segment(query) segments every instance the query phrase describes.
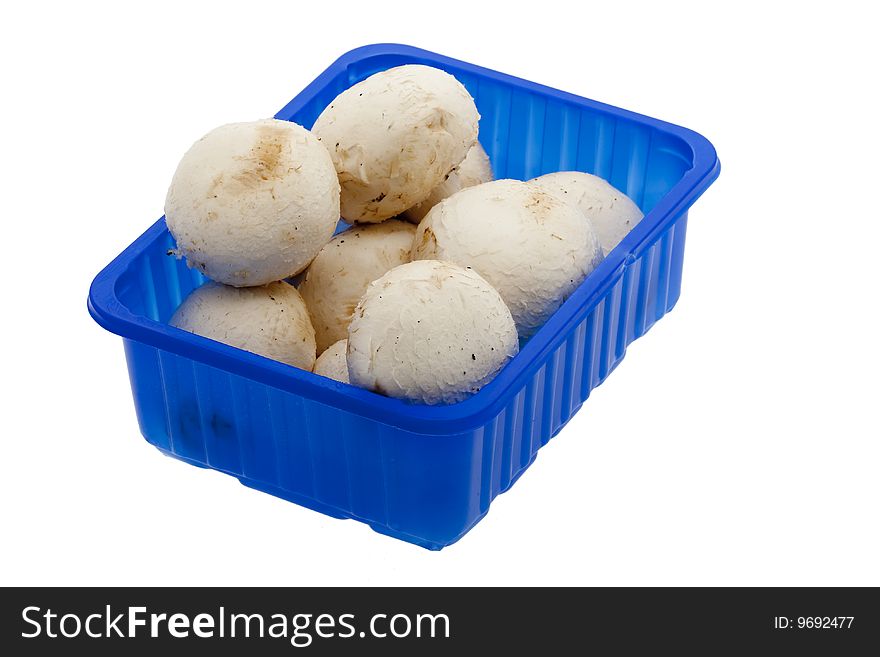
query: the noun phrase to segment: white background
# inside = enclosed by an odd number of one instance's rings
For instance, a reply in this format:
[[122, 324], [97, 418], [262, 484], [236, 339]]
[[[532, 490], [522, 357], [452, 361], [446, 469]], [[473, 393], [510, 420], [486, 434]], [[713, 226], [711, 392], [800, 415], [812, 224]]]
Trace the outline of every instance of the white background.
[[[880, 585], [880, 455], [878, 353], [878, 127], [876, 34], [857, 3], [755, 3], [592, 3], [431, 3], [410, 2], [312, 3], [13, 3], [0, 18], [3, 219], [2, 242], [3, 317], [0, 584], [285, 584]], [[513, 488], [494, 502], [488, 516], [459, 543], [437, 554], [376, 534], [359, 522], [335, 520], [243, 487], [232, 478], [167, 459], [138, 436], [120, 339], [97, 327], [85, 310], [91, 278], [161, 214], [166, 188], [178, 158], [195, 139], [218, 124], [272, 115], [343, 51], [381, 40], [408, 43], [691, 127], [713, 140], [722, 161], [722, 177], [691, 210], [682, 297], [676, 309], [629, 349], [627, 358]]]

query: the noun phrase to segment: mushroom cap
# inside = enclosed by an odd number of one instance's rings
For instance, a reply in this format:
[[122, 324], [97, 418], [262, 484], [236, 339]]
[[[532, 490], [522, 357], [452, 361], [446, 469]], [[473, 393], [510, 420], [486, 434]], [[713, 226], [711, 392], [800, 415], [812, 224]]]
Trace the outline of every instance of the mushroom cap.
[[473, 268], [497, 289], [511, 311], [521, 338], [530, 337], [602, 260], [602, 251], [592, 226], [577, 207], [531, 183], [505, 179], [463, 189], [434, 207], [419, 225], [413, 245], [413, 260], [436, 259], [449, 261]]
[[488, 156], [480, 143], [476, 142], [469, 150], [464, 160], [448, 174], [445, 180], [435, 187], [426, 199], [406, 210], [401, 216], [414, 223], [418, 224], [434, 205], [464, 188], [473, 186], [494, 180], [494, 176]]
[[345, 383], [350, 383], [346, 355], [348, 342], [346, 338], [335, 343], [326, 349], [317, 359], [313, 370], [316, 374]]
[[341, 214], [347, 222], [375, 223], [383, 221], [424, 200], [452, 169], [462, 161], [477, 138], [479, 115], [473, 100], [462, 84], [443, 70], [421, 65], [405, 65], [377, 73], [341, 93], [319, 116], [312, 129], [326, 146], [334, 162], [341, 186]]
[[269, 119], [253, 122], [229, 124], [215, 129], [196, 142], [182, 158], [172, 180], [165, 203], [166, 223], [177, 243], [178, 253], [185, 256], [189, 265], [197, 268], [213, 280], [233, 286], [255, 286], [284, 279], [303, 270], [331, 237], [339, 218], [339, 183], [329, 155], [317, 138], [299, 125], [286, 121]]
[[370, 284], [356, 309], [350, 325], [347, 358], [351, 383], [389, 396], [426, 404], [454, 403], [463, 400], [485, 386], [518, 350], [517, 333], [509, 311], [498, 293], [476, 272], [448, 262], [426, 260], [398, 266]]
[[169, 322], [172, 326], [303, 369], [311, 371], [315, 363], [316, 351], [314, 333], [305, 304], [295, 288], [282, 281], [259, 287], [236, 288], [212, 282], [208, 282], [192, 292], [179, 307]]
[[353, 310], [370, 283], [394, 267], [410, 261], [410, 253], [416, 226], [397, 220], [390, 220], [379, 224], [357, 226], [336, 235], [319, 253], [307, 269], [299, 289], [308, 307], [316, 335], [317, 348], [319, 354], [335, 342], [347, 337], [347, 329]]
[[610, 253], [636, 224], [643, 218], [643, 214], [637, 205], [625, 194], [600, 177], [590, 174], [574, 171], [552, 172], [536, 178], [531, 182], [568, 201], [576, 204], [592, 223], [605, 254]]

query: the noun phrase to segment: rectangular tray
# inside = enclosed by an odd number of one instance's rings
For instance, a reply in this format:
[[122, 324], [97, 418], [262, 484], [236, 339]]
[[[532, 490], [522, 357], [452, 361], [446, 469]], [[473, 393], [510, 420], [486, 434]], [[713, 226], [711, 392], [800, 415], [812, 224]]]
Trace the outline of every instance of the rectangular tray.
[[162, 217], [94, 279], [87, 304], [92, 317], [105, 329], [122, 336], [140, 429], [146, 440], [168, 455], [238, 477], [244, 484], [335, 517], [360, 520], [379, 532], [435, 550], [457, 541], [484, 516], [494, 497], [508, 489], [625, 355], [626, 347], [672, 308], [679, 298], [688, 208], [718, 176], [720, 167], [713, 145], [693, 131], [416, 48], [392, 43], [361, 47], [343, 55], [275, 116], [310, 127], [323, 108], [346, 88], [380, 70], [412, 62], [439, 67], [456, 76], [473, 96], [481, 115], [480, 136], [498, 178], [526, 179], [555, 170], [577, 170], [598, 174], [629, 195], [646, 215], [489, 385], [468, 400], [448, 406], [413, 405], [346, 385], [166, 325], [181, 300], [206, 279], [166, 252], [175, 246]]

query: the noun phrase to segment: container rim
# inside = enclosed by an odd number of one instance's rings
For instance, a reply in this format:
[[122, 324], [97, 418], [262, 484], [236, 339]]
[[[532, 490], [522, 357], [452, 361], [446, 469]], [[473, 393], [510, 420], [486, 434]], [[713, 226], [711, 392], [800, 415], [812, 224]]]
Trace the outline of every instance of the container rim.
[[164, 216], [158, 220], [100, 272], [90, 286], [87, 307], [95, 321], [110, 332], [303, 397], [387, 425], [420, 434], [443, 435], [467, 432], [488, 422], [512, 400], [513, 392], [522, 388], [546, 358], [566, 338], [571, 329], [590, 312], [624, 272], [673, 220], [686, 211], [720, 174], [720, 165], [715, 149], [705, 137], [689, 129], [415, 47], [389, 42], [358, 47], [342, 55], [274, 116], [288, 121], [334, 78], [352, 65], [377, 56], [397, 55], [417, 63], [445, 65], [508, 85], [651, 127], [680, 139], [692, 150], [692, 166], [519, 351], [489, 384], [470, 398], [452, 405], [432, 406], [407, 403], [314, 374], [132, 313], [116, 296], [116, 285], [135, 257], [166, 233]]

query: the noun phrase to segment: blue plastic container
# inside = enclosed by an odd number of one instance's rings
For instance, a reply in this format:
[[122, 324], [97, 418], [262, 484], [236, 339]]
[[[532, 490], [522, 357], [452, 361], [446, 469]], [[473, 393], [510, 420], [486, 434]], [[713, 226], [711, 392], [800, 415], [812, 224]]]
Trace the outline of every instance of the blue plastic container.
[[175, 308], [205, 277], [166, 253], [174, 244], [162, 218], [106, 267], [93, 281], [87, 307], [101, 326], [123, 337], [140, 430], [147, 440], [169, 456], [236, 476], [246, 485], [335, 517], [361, 520], [379, 532], [435, 550], [457, 541], [485, 515], [494, 497], [508, 489], [625, 355], [626, 347], [672, 308], [679, 298], [688, 208], [719, 174], [719, 161], [710, 142], [690, 130], [412, 47], [380, 43], [344, 54], [275, 116], [309, 126], [338, 93], [375, 72], [407, 63], [427, 64], [449, 71], [469, 89], [481, 113], [480, 136], [498, 178], [526, 179], [552, 171], [577, 170], [601, 175], [636, 201], [647, 215], [489, 384], [467, 401], [445, 407], [413, 405], [339, 383], [166, 325]]

